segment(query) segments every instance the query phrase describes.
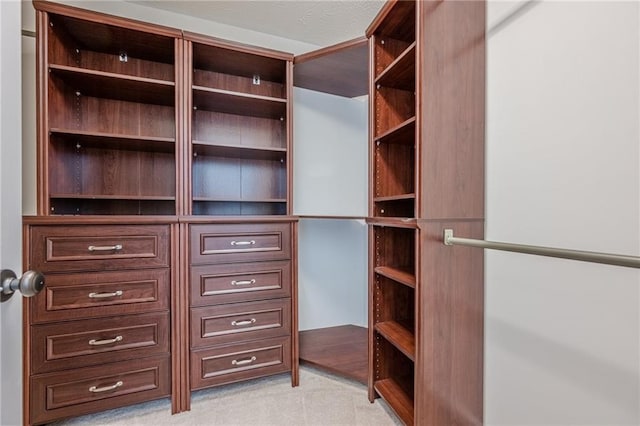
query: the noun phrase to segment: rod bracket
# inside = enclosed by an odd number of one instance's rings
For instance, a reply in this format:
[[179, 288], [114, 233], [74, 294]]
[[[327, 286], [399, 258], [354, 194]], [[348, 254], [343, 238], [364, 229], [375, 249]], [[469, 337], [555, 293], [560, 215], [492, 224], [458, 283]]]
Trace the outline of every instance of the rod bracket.
[[443, 239], [444, 245], [451, 246], [454, 244], [449, 240], [452, 238], [453, 238], [453, 229], [444, 229], [444, 235]]

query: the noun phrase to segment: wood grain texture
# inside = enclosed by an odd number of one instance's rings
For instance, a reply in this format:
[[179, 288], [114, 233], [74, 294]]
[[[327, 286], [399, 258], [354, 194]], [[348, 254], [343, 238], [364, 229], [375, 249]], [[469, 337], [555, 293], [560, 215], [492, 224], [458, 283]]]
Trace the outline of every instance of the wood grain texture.
[[294, 86], [351, 98], [368, 94], [368, 58], [369, 52], [367, 40], [363, 37], [297, 56], [294, 61]]
[[429, 326], [418, 329], [417, 344], [416, 377], [421, 379], [416, 383], [416, 417], [428, 424], [467, 424], [479, 425], [483, 423], [483, 322], [484, 314], [483, 251], [475, 248], [445, 246], [442, 242], [443, 229], [452, 227], [457, 233], [479, 239], [484, 239], [483, 221], [464, 222], [428, 221], [421, 224], [421, 271], [418, 301], [420, 322]]
[[441, 218], [462, 218], [471, 219], [484, 217], [484, 145], [485, 123], [485, 3], [471, 1], [419, 2], [420, 36], [418, 47], [421, 57], [418, 63], [420, 115], [421, 173], [422, 197], [419, 204], [420, 217], [436, 219]]
[[339, 326], [301, 331], [299, 335], [300, 341], [300, 358], [301, 362], [329, 372], [344, 377], [366, 384], [368, 372], [368, 352], [367, 347], [368, 343], [368, 332], [367, 328], [351, 325], [343, 325]]

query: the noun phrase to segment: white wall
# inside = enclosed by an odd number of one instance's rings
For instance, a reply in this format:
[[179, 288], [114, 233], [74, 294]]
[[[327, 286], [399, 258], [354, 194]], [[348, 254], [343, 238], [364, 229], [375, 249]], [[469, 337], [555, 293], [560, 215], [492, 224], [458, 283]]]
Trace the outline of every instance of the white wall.
[[[637, 2], [531, 2], [510, 16], [522, 3], [489, 2], [488, 9], [487, 152], [487, 239], [626, 254], [640, 256], [639, 12]], [[639, 304], [640, 272], [636, 270], [514, 254], [486, 252], [486, 311], [485, 416], [487, 424], [585, 425], [640, 424], [639, 361]]]
[[[20, 5], [19, 1], [0, 1], [0, 177], [0, 269], [12, 269], [17, 275], [21, 273], [22, 256], [21, 231], [21, 198], [19, 181], [21, 172], [21, 131], [20, 126], [21, 114], [20, 13]], [[0, 305], [0, 425], [21, 425], [22, 395], [22, 303], [21, 296], [17, 295]]]
[[349, 324], [367, 327], [367, 224], [362, 220], [308, 219], [300, 219], [299, 226], [298, 264], [299, 297], [298, 304], [300, 330], [305, 330]]
[[298, 215], [356, 216], [363, 217], [367, 215], [368, 185], [368, 108], [367, 97], [352, 99], [299, 88], [294, 88], [294, 183], [293, 212]]

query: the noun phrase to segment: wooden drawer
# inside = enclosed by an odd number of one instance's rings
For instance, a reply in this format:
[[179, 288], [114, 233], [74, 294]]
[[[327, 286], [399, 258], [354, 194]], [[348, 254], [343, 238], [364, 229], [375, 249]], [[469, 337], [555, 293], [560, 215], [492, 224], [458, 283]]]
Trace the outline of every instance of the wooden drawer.
[[291, 367], [291, 345], [289, 337], [281, 337], [209, 349], [196, 350], [191, 352], [191, 386], [193, 390], [211, 386], [235, 382], [267, 375], [290, 371]]
[[31, 299], [32, 307], [32, 322], [36, 323], [147, 312], [168, 309], [170, 281], [169, 268], [160, 269], [74, 274], [49, 274], [46, 279], [46, 285], [42, 292]]
[[169, 313], [157, 313], [88, 320], [83, 320], [45, 325], [31, 326], [32, 373], [40, 373], [63, 369], [73, 366], [74, 368], [143, 357], [169, 352]]
[[132, 360], [127, 361], [34, 376], [30, 380], [30, 411], [32, 423], [42, 423], [61, 418], [114, 408], [168, 396], [170, 392], [170, 360], [168, 356]]
[[251, 302], [196, 308], [191, 309], [191, 347], [197, 347], [208, 346], [287, 335], [291, 333], [291, 304], [289, 298], [255, 302]]
[[204, 265], [191, 267], [191, 302], [193, 306], [198, 306], [267, 299], [290, 297], [291, 293], [291, 268], [290, 261], [274, 261], [242, 264]]
[[287, 259], [291, 258], [291, 223], [268, 223], [262, 224], [250, 223], [248, 224], [217, 224], [191, 225], [191, 264], [203, 264], [260, 261]]
[[83, 226], [31, 226], [31, 261], [30, 268], [44, 272], [96, 271], [109, 270], [136, 269], [169, 266], [170, 226], [157, 225], [85, 225]]

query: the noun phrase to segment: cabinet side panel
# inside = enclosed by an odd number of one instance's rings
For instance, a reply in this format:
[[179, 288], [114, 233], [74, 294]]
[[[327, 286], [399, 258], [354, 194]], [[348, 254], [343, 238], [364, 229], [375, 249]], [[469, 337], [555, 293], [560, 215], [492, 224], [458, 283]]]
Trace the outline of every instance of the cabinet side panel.
[[457, 234], [479, 239], [484, 239], [484, 223], [480, 221], [460, 222], [429, 222], [421, 225], [421, 276], [417, 297], [418, 315], [420, 327], [417, 332], [416, 365], [416, 419], [420, 419], [421, 424], [438, 425], [452, 424], [481, 425], [483, 421], [483, 321], [484, 299], [484, 257], [482, 249], [459, 246], [445, 246], [442, 241], [444, 228], [453, 228]]
[[422, 197], [419, 208], [419, 217], [436, 219], [445, 218], [484, 218], [484, 156], [485, 100], [485, 3], [473, 1], [429, 2], [418, 2], [418, 33], [418, 94], [420, 106], [421, 170]]

